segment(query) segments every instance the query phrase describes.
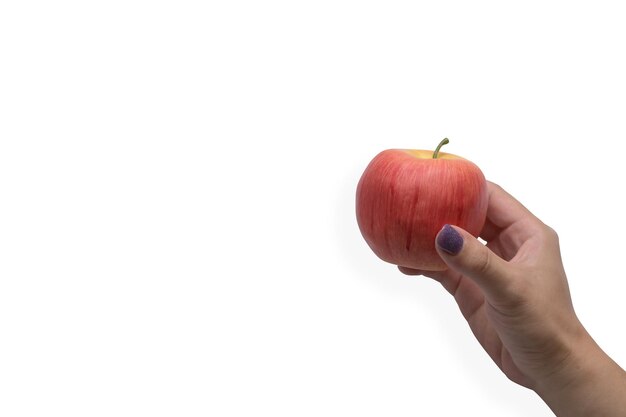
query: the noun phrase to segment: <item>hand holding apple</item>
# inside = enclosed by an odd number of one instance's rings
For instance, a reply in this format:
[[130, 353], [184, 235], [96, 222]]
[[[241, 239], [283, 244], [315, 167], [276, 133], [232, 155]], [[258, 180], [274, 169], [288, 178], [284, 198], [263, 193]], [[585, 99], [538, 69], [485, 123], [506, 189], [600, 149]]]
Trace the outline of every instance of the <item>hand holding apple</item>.
[[488, 200], [486, 179], [480, 169], [473, 163], [456, 155], [440, 152], [440, 148], [449, 142], [446, 137], [434, 151], [391, 149], [379, 153], [366, 168], [357, 186], [356, 199], [356, 216], [361, 233], [374, 253], [383, 260], [400, 266], [427, 271], [445, 270], [446, 266], [437, 253], [435, 247], [435, 237], [445, 224], [457, 225], [477, 237], [485, 222]]

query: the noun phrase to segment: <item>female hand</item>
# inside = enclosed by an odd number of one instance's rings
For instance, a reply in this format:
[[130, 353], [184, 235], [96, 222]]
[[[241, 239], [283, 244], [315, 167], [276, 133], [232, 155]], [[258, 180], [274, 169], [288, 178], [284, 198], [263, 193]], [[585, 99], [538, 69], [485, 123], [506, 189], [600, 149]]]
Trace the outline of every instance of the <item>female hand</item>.
[[453, 295], [477, 340], [509, 379], [536, 391], [558, 415], [568, 416], [615, 415], [626, 410], [626, 373], [603, 353], [587, 333], [575, 314], [561, 257], [557, 234], [500, 187], [489, 182], [489, 203], [486, 223], [480, 235], [488, 244], [484, 245], [467, 232], [455, 226], [445, 225], [436, 238], [438, 252], [449, 268], [445, 271], [421, 271], [400, 267], [401, 272], [410, 275], [425, 275], [438, 281]]

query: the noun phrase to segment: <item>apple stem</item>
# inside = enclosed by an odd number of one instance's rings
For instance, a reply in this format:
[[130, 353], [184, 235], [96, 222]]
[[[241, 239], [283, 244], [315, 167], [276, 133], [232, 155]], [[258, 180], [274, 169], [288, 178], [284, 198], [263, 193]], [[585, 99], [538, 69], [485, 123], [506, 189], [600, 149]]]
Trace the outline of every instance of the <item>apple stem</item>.
[[448, 138], [444, 138], [439, 144], [436, 148], [433, 154], [433, 159], [437, 159], [439, 155], [439, 152], [442, 146], [449, 143], [449, 139]]

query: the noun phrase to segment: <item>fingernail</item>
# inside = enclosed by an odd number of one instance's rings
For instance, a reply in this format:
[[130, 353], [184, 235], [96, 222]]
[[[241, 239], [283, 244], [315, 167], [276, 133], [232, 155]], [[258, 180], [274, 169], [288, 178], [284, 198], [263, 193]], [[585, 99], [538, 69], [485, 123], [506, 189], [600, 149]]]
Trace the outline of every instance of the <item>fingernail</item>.
[[436, 240], [437, 246], [446, 252], [452, 255], [458, 254], [461, 250], [463, 246], [463, 238], [453, 227], [446, 223], [438, 235]]

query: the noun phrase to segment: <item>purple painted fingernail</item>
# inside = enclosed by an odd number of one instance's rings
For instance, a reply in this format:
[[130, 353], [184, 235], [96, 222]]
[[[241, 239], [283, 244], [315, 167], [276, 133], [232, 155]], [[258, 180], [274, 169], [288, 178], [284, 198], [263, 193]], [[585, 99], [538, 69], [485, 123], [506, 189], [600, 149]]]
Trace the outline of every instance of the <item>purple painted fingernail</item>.
[[453, 227], [448, 224], [446, 224], [439, 233], [436, 240], [437, 246], [444, 251], [452, 255], [458, 254], [461, 250], [463, 246], [463, 238]]

